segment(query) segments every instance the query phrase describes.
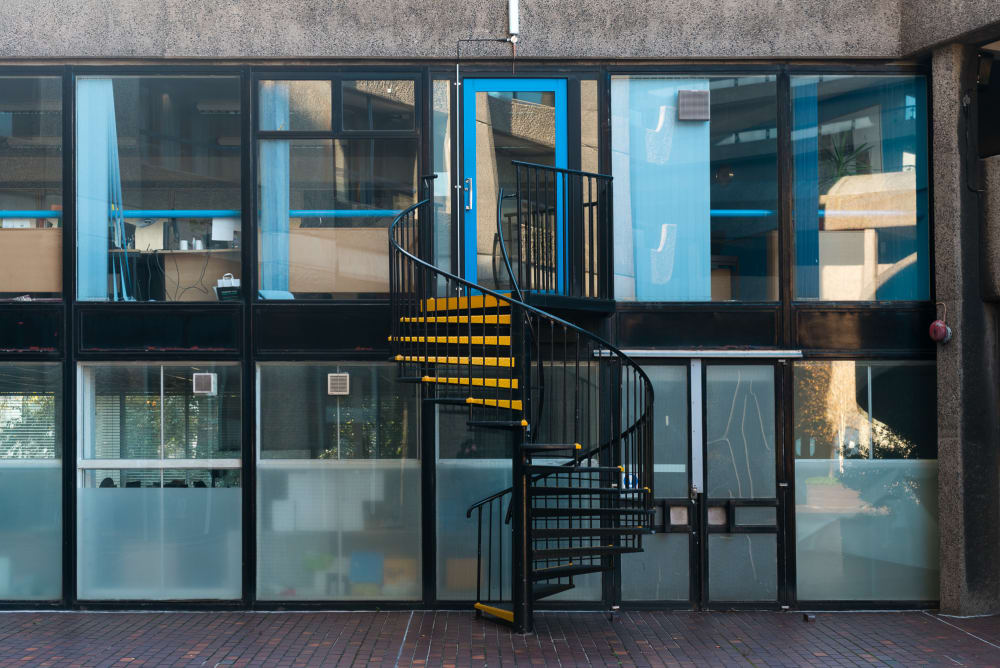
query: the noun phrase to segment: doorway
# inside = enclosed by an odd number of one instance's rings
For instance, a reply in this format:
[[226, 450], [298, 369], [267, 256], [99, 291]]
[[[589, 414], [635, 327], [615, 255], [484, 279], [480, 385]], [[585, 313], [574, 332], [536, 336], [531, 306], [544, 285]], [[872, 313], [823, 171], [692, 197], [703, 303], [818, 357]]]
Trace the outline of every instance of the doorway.
[[[561, 79], [465, 79], [462, 102], [464, 246], [463, 261], [465, 279], [491, 289], [507, 289], [509, 285], [500, 250], [497, 203], [500, 192], [512, 194], [517, 187], [512, 160], [566, 168], [567, 164], [567, 83]], [[508, 242], [514, 201], [505, 201], [500, 215]]]

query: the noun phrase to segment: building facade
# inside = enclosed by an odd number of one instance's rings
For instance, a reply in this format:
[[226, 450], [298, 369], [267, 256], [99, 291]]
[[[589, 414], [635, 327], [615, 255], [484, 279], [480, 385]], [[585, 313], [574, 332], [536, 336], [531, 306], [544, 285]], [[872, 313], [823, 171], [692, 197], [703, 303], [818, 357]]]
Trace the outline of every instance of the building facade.
[[[572, 304], [540, 294], [536, 304], [606, 338], [640, 364], [653, 385], [653, 528], [640, 553], [617, 556], [609, 572], [587, 574], [546, 603], [554, 607], [813, 608], [938, 607], [962, 615], [1000, 609], [1000, 491], [997, 302], [1000, 298], [1000, 76], [989, 71], [1000, 41], [1000, 10], [978, 2], [786, 3], [520, 3], [516, 27], [507, 2], [289, 3], [114, 0], [65, 8], [38, 2], [11, 2], [0, 24], [0, 585], [2, 607], [454, 607], [472, 602], [477, 585], [477, 526], [466, 510], [512, 482], [508, 442], [470, 424], [466, 407], [426, 401], [414, 384], [401, 383], [392, 357], [388, 227], [409, 207], [427, 199], [434, 219], [421, 251], [435, 266], [488, 289], [510, 290], [501, 241], [511, 231], [512, 195], [550, 186], [524, 181], [515, 161], [611, 178], [589, 249], [607, 250], [603, 287]], [[936, 318], [951, 326], [950, 340], [937, 344], [927, 333]], [[553, 212], [567, 193], [552, 181]]]

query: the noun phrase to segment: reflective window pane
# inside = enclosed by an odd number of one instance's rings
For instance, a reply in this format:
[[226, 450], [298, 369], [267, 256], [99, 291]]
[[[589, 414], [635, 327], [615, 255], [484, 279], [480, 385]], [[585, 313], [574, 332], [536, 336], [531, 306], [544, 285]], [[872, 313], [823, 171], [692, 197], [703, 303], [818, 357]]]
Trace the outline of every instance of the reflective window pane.
[[452, 185], [453, 181], [452, 152], [453, 142], [451, 134], [451, 96], [452, 82], [446, 79], [433, 81], [433, 95], [432, 126], [434, 173], [436, 177], [432, 186], [434, 213], [434, 262], [436, 266], [450, 272], [452, 268], [452, 250], [458, 245], [452, 220]]
[[921, 76], [822, 76], [792, 76], [796, 290], [797, 299], [846, 300], [924, 300], [929, 298], [929, 232], [926, 79]]
[[269, 140], [260, 142], [260, 297], [267, 299], [329, 298], [333, 296], [384, 295], [388, 290], [388, 228], [397, 213], [416, 202], [417, 139]]
[[[398, 383], [394, 365], [374, 363], [350, 364], [261, 364], [258, 369], [259, 391], [259, 436], [257, 532], [257, 597], [266, 600], [413, 600], [421, 597], [421, 477], [418, 444], [418, 395], [413, 385]], [[327, 374], [347, 374], [347, 394], [329, 394]]]
[[259, 126], [262, 131], [327, 131], [331, 130], [332, 106], [331, 82], [327, 81], [295, 80], [293, 81], [261, 81], [259, 88]]
[[[774, 76], [754, 77], [671, 78], [640, 76], [612, 77], [612, 172], [614, 177], [615, 295], [621, 301], [774, 301], [778, 300], [777, 165], [776, 85]], [[679, 105], [682, 98], [703, 104], [702, 110]]]
[[938, 557], [935, 368], [933, 362], [832, 362], [797, 362], [794, 371], [794, 425], [797, 585], [799, 600], [936, 600], [938, 596]]
[[0, 600], [52, 600], [60, 598], [62, 591], [62, 405], [62, 377], [60, 364], [24, 364], [0, 363], [0, 507], [3, 511], [0, 515]]
[[62, 291], [62, 130], [61, 79], [57, 77], [0, 77], [0, 299], [59, 299]]
[[343, 129], [347, 131], [398, 131], [413, 130], [415, 125], [414, 98], [415, 82], [411, 80], [356, 80], [343, 82]]
[[78, 298], [83, 301], [213, 301], [238, 298], [240, 271], [241, 196], [240, 83], [238, 77], [82, 77], [77, 80], [76, 120], [77, 252]]
[[176, 364], [104, 363], [79, 366], [78, 402], [79, 428], [77, 559], [78, 597], [87, 600], [237, 599], [242, 593], [241, 442], [241, 378], [239, 364]]

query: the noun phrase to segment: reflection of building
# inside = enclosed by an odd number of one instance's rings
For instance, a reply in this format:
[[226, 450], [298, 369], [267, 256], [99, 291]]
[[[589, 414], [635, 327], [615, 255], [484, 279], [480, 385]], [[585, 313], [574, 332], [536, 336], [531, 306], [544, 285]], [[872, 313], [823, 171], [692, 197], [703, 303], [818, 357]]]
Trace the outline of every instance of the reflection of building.
[[[479, 286], [448, 298], [512, 287], [499, 242], [544, 249], [544, 260], [515, 256], [511, 271], [532, 270], [552, 284], [529, 288], [527, 301], [609, 339], [646, 370], [657, 393], [651, 418], [656, 535], [643, 535], [643, 552], [609, 557], [607, 571], [580, 573], [555, 601], [598, 610], [616, 603], [690, 607], [935, 605], [963, 615], [998, 610], [997, 397], [998, 202], [997, 75], [987, 76], [1000, 14], [988, 3], [887, 0], [872, 12], [835, 0], [819, 16], [768, 0], [740, 5], [696, 1], [680, 16], [674, 3], [611, 2], [596, 15], [560, 0], [526, 6], [514, 60], [501, 0], [450, 6], [424, 2], [228, 3], [226, 12], [163, 0], [164, 12], [146, 19], [131, 0], [115, 0], [53, 18], [27, 2], [9, 17], [0, 70], [0, 509], [0, 604], [68, 607], [96, 602], [126, 608], [164, 599], [189, 605], [464, 606], [471, 601], [478, 561], [470, 505], [512, 484], [512, 440], [469, 423], [468, 387], [514, 389], [499, 367], [471, 376], [472, 359], [497, 357], [487, 346], [557, 343], [525, 328], [499, 311], [463, 323], [466, 331], [420, 331], [421, 345], [480, 346], [463, 364], [399, 379], [388, 353], [393, 321], [388, 227], [409, 207], [430, 198], [433, 208], [406, 242], [420, 257]], [[592, 397], [573, 404], [563, 386], [546, 385], [545, 405], [567, 411], [534, 432], [566, 439], [578, 420], [597, 432], [622, 403], [606, 351], [562, 351], [562, 378], [593, 372]], [[945, 310], [955, 338], [939, 347], [925, 333]], [[439, 275], [419, 286], [428, 295], [450, 285]], [[549, 175], [553, 183], [519, 183], [516, 174]], [[570, 191], [587, 178], [600, 194]], [[517, 172], [513, 160], [551, 167]], [[449, 392], [417, 390], [430, 379]]]

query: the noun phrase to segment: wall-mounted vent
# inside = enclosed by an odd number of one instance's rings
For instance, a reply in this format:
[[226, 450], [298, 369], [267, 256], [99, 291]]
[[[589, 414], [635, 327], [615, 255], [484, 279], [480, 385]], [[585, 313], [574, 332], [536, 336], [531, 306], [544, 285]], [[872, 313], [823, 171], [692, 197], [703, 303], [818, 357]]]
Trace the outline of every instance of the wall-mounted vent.
[[345, 396], [349, 394], [350, 384], [350, 377], [348, 373], [331, 373], [327, 375], [327, 387], [328, 395], [333, 396]]
[[710, 90], [678, 90], [678, 120], [683, 121], [710, 121]]
[[197, 395], [217, 396], [217, 373], [211, 373], [203, 372], [201, 373], [194, 373], [192, 377], [193, 389], [193, 393]]

